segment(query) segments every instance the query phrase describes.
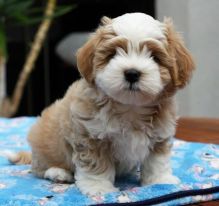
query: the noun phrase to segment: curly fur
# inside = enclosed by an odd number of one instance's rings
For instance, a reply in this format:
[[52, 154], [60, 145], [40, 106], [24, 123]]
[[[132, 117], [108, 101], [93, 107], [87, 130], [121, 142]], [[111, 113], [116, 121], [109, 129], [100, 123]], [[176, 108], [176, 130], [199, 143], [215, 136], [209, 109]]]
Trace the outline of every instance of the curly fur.
[[[32, 149], [32, 170], [35, 175], [54, 180], [72, 181], [68, 172], [73, 173], [77, 185], [82, 192], [91, 195], [119, 190], [113, 186], [115, 176], [135, 171], [139, 163], [141, 164], [141, 184], [166, 183], [177, 183], [178, 179], [172, 175], [169, 159], [171, 147], [171, 137], [175, 134], [176, 118], [174, 95], [177, 90], [184, 87], [190, 79], [194, 64], [180, 37], [175, 31], [170, 20], [166, 20], [162, 23], [155, 20], [151, 17], [140, 13], [135, 13], [124, 15], [114, 19], [104, 17], [100, 26], [90, 39], [77, 53], [78, 67], [83, 78], [71, 85], [64, 97], [45, 109], [29, 133], [28, 140]], [[134, 85], [133, 90], [129, 90], [123, 76], [125, 70], [134, 67], [142, 74], [139, 82]]]

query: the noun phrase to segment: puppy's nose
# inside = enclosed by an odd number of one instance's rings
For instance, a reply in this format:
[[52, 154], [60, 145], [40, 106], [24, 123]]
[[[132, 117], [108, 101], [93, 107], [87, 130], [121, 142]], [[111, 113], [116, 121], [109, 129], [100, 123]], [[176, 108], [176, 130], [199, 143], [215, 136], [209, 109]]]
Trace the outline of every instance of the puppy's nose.
[[126, 81], [128, 81], [130, 83], [134, 83], [138, 81], [141, 74], [140, 73], [140, 72], [135, 69], [128, 69], [127, 71], [126, 69], [124, 73]]

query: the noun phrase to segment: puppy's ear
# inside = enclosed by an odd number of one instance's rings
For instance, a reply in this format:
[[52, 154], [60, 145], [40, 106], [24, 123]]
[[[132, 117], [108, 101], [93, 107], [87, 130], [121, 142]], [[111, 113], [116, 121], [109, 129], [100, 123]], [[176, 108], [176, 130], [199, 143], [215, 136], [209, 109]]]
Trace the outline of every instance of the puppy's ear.
[[93, 71], [94, 69], [94, 59], [96, 50], [101, 41], [105, 39], [110, 38], [113, 36], [113, 32], [112, 32], [111, 28], [105, 29], [106, 27], [105, 26], [112, 23], [112, 19], [109, 18], [105, 16], [101, 18], [101, 24], [102, 24], [90, 38], [85, 45], [78, 50], [76, 55], [77, 59], [77, 65], [80, 73], [89, 83], [93, 83], [94, 77]]
[[188, 50], [185, 47], [183, 41], [181, 37], [175, 30], [173, 26], [172, 20], [169, 18], [164, 18], [164, 23], [166, 31], [166, 35], [168, 46], [167, 50], [170, 55], [174, 60], [174, 65], [170, 72], [173, 80], [173, 82], [176, 88], [183, 88], [189, 81], [191, 77], [193, 71], [195, 67], [192, 57]]
[[97, 39], [95, 36], [91, 36], [89, 40], [85, 43], [85, 45], [78, 50], [76, 55], [77, 59], [77, 64], [80, 74], [88, 81], [86, 82], [92, 83], [93, 79], [93, 60], [95, 51], [95, 47], [97, 43]]

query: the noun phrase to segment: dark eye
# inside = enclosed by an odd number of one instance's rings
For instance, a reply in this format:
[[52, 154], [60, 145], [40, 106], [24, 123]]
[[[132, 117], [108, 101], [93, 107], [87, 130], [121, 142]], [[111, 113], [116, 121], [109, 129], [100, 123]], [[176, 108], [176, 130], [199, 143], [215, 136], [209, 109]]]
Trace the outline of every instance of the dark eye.
[[107, 50], [103, 48], [99, 48], [101, 49], [98, 49], [95, 55], [96, 61], [96, 67], [98, 68], [102, 68], [115, 56], [116, 52], [116, 50], [115, 49], [111, 49]]
[[153, 52], [152, 55], [151, 55], [153, 59], [156, 63], [160, 64], [161, 61], [160, 60], [157, 56], [153, 55]]
[[151, 55], [152, 59], [157, 63], [160, 64], [161, 62], [161, 60], [155, 52], [152, 52]]
[[163, 66], [168, 68], [171, 67], [172, 67], [173, 63], [173, 59], [172, 59], [164, 53], [160, 52], [152, 52], [151, 56], [156, 63]]
[[114, 57], [116, 53], [116, 50], [111, 50], [111, 52], [110, 50], [106, 56], [106, 58], [108, 61]]

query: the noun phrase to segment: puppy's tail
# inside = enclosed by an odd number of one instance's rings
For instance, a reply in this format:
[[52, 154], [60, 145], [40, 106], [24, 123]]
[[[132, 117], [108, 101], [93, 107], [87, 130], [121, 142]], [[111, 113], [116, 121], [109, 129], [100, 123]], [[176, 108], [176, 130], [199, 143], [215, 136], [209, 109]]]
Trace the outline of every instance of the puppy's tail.
[[27, 164], [31, 164], [31, 161], [32, 157], [31, 152], [21, 151], [17, 153], [9, 150], [5, 150], [0, 152], [0, 156], [4, 156], [5, 157], [12, 163], [18, 165]]

